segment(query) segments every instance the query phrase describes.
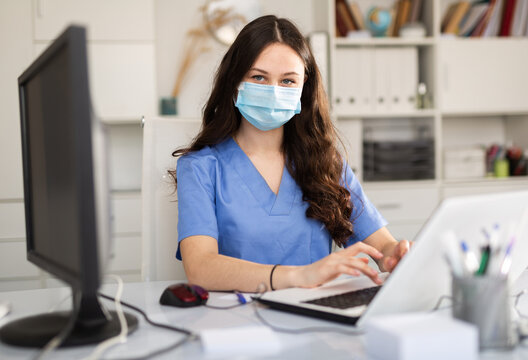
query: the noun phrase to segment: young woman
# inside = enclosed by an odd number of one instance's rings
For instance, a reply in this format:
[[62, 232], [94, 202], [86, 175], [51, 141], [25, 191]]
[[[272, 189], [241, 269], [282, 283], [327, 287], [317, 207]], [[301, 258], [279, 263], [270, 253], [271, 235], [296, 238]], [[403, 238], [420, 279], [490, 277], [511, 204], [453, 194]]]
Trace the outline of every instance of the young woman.
[[[189, 281], [211, 290], [226, 290], [255, 291], [262, 282], [271, 290], [292, 287], [314, 287], [331, 280], [342, 274], [369, 276], [375, 283], [381, 283], [377, 272], [367, 265], [368, 259], [355, 257], [360, 253], [369, 254], [383, 271], [391, 271], [410, 247], [406, 240], [397, 242], [385, 227], [386, 222], [367, 198], [352, 171], [337, 149], [337, 136], [329, 114], [328, 102], [314, 58], [304, 37], [290, 21], [272, 16], [263, 16], [248, 24], [240, 33], [223, 58], [216, 75], [211, 95], [205, 107], [201, 131], [189, 147], [175, 151], [172, 156], [179, 156], [176, 172], [179, 214], [177, 258], [182, 260]], [[332, 241], [346, 249], [331, 253]]]

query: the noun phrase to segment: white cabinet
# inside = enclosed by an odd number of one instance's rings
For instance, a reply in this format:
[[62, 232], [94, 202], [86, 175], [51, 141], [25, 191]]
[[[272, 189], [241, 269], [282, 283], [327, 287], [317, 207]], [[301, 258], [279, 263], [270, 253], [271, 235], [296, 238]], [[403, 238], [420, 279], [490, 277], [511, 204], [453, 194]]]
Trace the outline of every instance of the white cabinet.
[[18, 100], [18, 84], [17, 79], [32, 60], [32, 26], [30, 14], [31, 8], [30, 0], [2, 0], [0, 4], [0, 47], [1, 51], [0, 82], [0, 119], [1, 123], [0, 138], [0, 167], [2, 175], [0, 182], [0, 199], [19, 199], [23, 198], [22, 173], [22, 161], [20, 127]]
[[[139, 124], [142, 116], [156, 115], [155, 64], [155, 51], [153, 43], [139, 44], [115, 43], [110, 44], [88, 43], [88, 59], [90, 90], [92, 103], [95, 115], [105, 122], [114, 123], [129, 123], [134, 121]], [[38, 44], [35, 51], [40, 54], [49, 44]]]
[[439, 193], [437, 187], [433, 185], [425, 187], [402, 187], [396, 191], [392, 189], [377, 189], [370, 187], [366, 188], [367, 194], [370, 200], [389, 222], [425, 220], [432, 212], [438, 203], [439, 199]]
[[528, 112], [528, 39], [509, 38], [505, 39], [497, 39], [475, 40], [445, 39], [439, 42], [439, 66], [441, 86], [441, 111], [448, 113], [503, 113]]
[[147, 116], [156, 114], [155, 65], [155, 51], [153, 42], [148, 44], [92, 44], [89, 48], [90, 80], [92, 99], [96, 114], [105, 121], [125, 121], [136, 120], [138, 125], [142, 115]]
[[72, 23], [88, 26], [88, 40], [149, 41], [154, 40], [154, 28], [153, 24], [154, 10], [153, 0], [33, 0], [34, 38], [38, 41], [51, 41], [67, 26]]
[[[20, 124], [18, 99], [17, 78], [42, 51], [71, 23], [87, 26], [89, 77], [92, 103], [97, 116], [111, 125], [110, 157], [118, 160], [110, 164], [112, 173], [121, 175], [112, 185], [113, 194], [115, 226], [113, 235], [116, 258], [109, 269], [131, 280], [140, 280], [141, 246], [141, 206], [139, 189], [141, 182], [141, 131], [139, 127], [141, 116], [156, 115], [154, 0], [1, 0], [0, 5], [0, 47], [2, 51], [2, 63], [0, 67], [0, 117], [2, 124], [0, 135], [0, 166], [2, 173], [0, 193], [0, 290], [28, 288], [40, 286], [55, 286], [57, 281], [27, 261], [26, 256]], [[128, 131], [132, 123], [139, 129], [130, 137]], [[120, 160], [127, 152], [127, 161]], [[129, 156], [135, 151], [137, 156]]]
[[[330, 92], [333, 118], [352, 149], [354, 164], [364, 168], [357, 174], [366, 176], [366, 169], [372, 166], [364, 141], [408, 141], [400, 135], [427, 131], [434, 143], [434, 177], [428, 180], [385, 181], [363, 182], [367, 194], [389, 222], [389, 228], [397, 238], [408, 238], [417, 232], [442, 198], [457, 195], [526, 189], [528, 185], [528, 177], [522, 176], [505, 179], [468, 179], [446, 180], [442, 171], [447, 159], [444, 155], [447, 150], [477, 147], [484, 149], [492, 144], [517, 145], [528, 151], [528, 41], [527, 37], [491, 38], [443, 38], [440, 33], [440, 24], [445, 10], [457, 0], [422, 0], [421, 22], [425, 25], [426, 34], [425, 38], [401, 38], [397, 37], [371, 38], [336, 37], [335, 8], [336, 0], [313, 1], [316, 31], [326, 31], [329, 35]], [[364, 16], [372, 6], [392, 7], [397, 0], [356, 0]], [[417, 97], [419, 83], [426, 84], [428, 95], [425, 99], [429, 105], [427, 109], [418, 108], [413, 98]], [[373, 136], [375, 130], [379, 136]]]

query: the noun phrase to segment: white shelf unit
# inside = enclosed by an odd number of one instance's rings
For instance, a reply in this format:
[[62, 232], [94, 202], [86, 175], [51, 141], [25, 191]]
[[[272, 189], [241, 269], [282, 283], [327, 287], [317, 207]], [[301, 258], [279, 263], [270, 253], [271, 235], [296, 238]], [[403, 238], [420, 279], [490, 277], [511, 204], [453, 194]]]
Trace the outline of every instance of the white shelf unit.
[[[421, 19], [426, 29], [426, 37], [417, 39], [391, 38], [347, 38], [335, 36], [335, 0], [314, 1], [314, 30], [327, 32], [329, 36], [329, 94], [333, 118], [345, 139], [350, 163], [362, 179], [363, 141], [365, 137], [365, 129], [377, 122], [388, 129], [395, 124], [423, 122], [430, 125], [434, 141], [435, 177], [429, 180], [383, 181], [370, 182], [363, 181], [367, 194], [389, 221], [389, 227], [397, 238], [412, 238], [442, 198], [456, 195], [528, 189], [528, 177], [461, 179], [453, 180], [444, 178], [444, 150], [453, 146], [504, 144], [515, 144], [528, 150], [528, 64], [528, 38], [444, 38], [440, 32], [440, 24], [445, 10], [455, 0], [423, 0]], [[397, 53], [405, 53], [410, 47], [418, 54], [417, 71], [419, 82], [425, 82], [432, 101], [432, 107], [428, 109], [416, 109], [379, 111], [375, 109], [343, 109], [343, 102], [350, 98], [348, 92], [354, 92], [354, 102], [366, 96], [376, 101], [369, 86], [376, 85], [376, 80], [369, 85], [354, 87], [352, 83], [363, 85], [361, 81], [371, 70], [373, 59], [362, 59], [362, 53], [388, 49]], [[363, 15], [373, 6], [391, 8], [396, 0], [357, 0]]]
[[140, 123], [142, 116], [156, 115], [154, 0], [96, 0], [88, 2], [81, 0], [8, 0], [0, 2], [0, 48], [5, 49], [6, 61], [0, 70], [0, 90], [2, 104], [0, 108], [3, 130], [0, 134], [0, 163], [6, 175], [0, 190], [0, 291], [43, 287], [64, 286], [60, 282], [30, 263], [26, 260], [25, 227], [22, 181], [22, 170], [17, 83], [17, 77], [53, 40], [69, 23], [87, 26], [89, 75], [92, 102], [95, 114], [108, 125], [113, 217], [112, 237], [115, 255], [107, 271], [118, 274], [126, 281], [139, 281], [141, 277], [141, 146], [142, 134]]

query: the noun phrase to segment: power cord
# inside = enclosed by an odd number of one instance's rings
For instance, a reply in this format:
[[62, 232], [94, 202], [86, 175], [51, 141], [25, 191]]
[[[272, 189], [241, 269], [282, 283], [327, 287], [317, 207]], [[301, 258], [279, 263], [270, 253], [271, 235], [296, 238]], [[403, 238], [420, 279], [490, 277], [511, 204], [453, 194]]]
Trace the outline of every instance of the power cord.
[[525, 345], [524, 341], [528, 338], [528, 315], [522, 313], [518, 307], [519, 300], [523, 295], [528, 294], [528, 288], [527, 288], [514, 295], [515, 300], [514, 301], [514, 309], [519, 317], [518, 327], [519, 341], [523, 347]]
[[[124, 306], [133, 310], [137, 312], [143, 316], [146, 322], [153, 326], [173, 331], [181, 333], [192, 336], [197, 336], [197, 334], [191, 331], [186, 329], [173, 326], [156, 322], [150, 319], [144, 311], [139, 308], [124, 301], [120, 299], [120, 303]], [[102, 293], [99, 293], [99, 296], [106, 299], [112, 301], [116, 301], [113, 297], [106, 295]]]
[[234, 293], [237, 297], [238, 303], [233, 305], [225, 306], [221, 306], [211, 305], [206, 303], [204, 306], [212, 309], [225, 310], [243, 306], [251, 303], [254, 301], [253, 299], [248, 301], [245, 297], [241, 292], [235, 290]]
[[430, 312], [434, 312], [440, 310], [452, 307], [452, 304], [451, 306], [447, 306], [443, 308], [440, 308], [441, 305], [444, 300], [449, 300], [453, 301], [453, 297], [448, 295], [441, 295], [439, 299], [434, 307]]
[[[80, 306], [81, 297], [79, 293], [78, 296], [74, 296], [74, 300], [76, 303], [73, 307], [72, 313], [70, 317], [68, 322], [60, 332], [54, 337], [35, 355], [34, 360], [42, 360], [50, 353], [60, 346], [70, 334], [74, 328]], [[65, 301], [66, 297], [65, 299], [61, 300], [60, 304]]]
[[[198, 334], [186, 329], [173, 326], [156, 322], [150, 319], [146, 313], [141, 309], [120, 299], [120, 304], [124, 306], [137, 312], [142, 315], [146, 322], [153, 326], [168, 330], [177, 332], [185, 335], [184, 338], [179, 340], [174, 343], [162, 348], [158, 349], [146, 354], [135, 357], [128, 357], [120, 359], [111, 358], [114, 360], [139, 360], [150, 359], [154, 357], [175, 349], [183, 345], [188, 342], [196, 340], [199, 338]], [[99, 292], [99, 296], [103, 298], [111, 301], [115, 301], [117, 299]]]
[[122, 295], [123, 289], [123, 282], [120, 276], [114, 275], [107, 275], [107, 276], [116, 280], [118, 287], [116, 291], [115, 299], [114, 299], [116, 311], [120, 325], [120, 332], [119, 334], [104, 341], [97, 345], [97, 346], [88, 357], [87, 357], [82, 360], [90, 360], [99, 359], [102, 354], [109, 348], [113, 346], [127, 341], [128, 325], [120, 301]]

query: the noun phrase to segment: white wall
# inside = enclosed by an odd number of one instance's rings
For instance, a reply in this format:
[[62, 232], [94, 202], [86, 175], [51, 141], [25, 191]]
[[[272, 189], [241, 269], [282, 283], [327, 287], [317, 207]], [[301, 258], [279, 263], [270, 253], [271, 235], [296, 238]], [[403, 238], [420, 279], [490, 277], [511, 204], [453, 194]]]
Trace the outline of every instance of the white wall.
[[[188, 30], [196, 27], [201, 21], [201, 16], [199, 8], [205, 4], [205, 0], [192, 1], [156, 0], [155, 8], [156, 40], [157, 92], [159, 96], [167, 96], [171, 94], [179, 64], [183, 56], [185, 41], [185, 36]], [[178, 100], [178, 115], [188, 117], [201, 117], [202, 108], [208, 97], [215, 71], [227, 48], [211, 39], [209, 43], [211, 50], [200, 57], [192, 67]], [[296, 23], [304, 34], [308, 34], [313, 28], [312, 2], [308, 0], [261, 0], [261, 15], [270, 14], [288, 18]]]

